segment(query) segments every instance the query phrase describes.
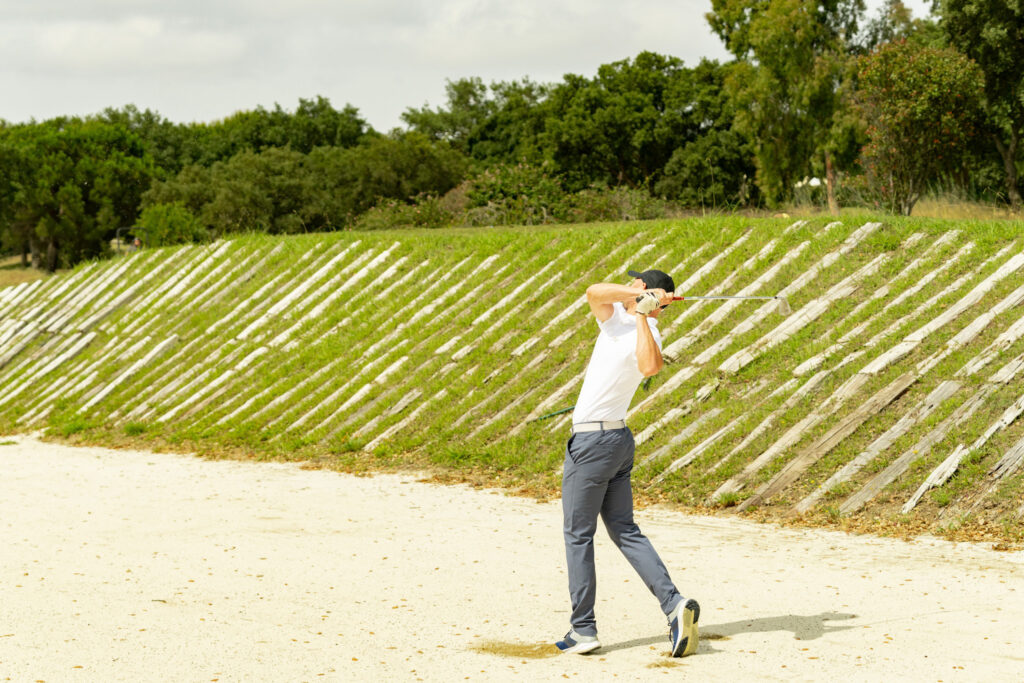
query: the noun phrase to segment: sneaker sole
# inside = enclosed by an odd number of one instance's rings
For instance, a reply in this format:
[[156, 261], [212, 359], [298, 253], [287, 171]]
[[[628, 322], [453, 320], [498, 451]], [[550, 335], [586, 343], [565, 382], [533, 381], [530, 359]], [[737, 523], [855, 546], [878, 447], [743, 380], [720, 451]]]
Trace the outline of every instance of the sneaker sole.
[[561, 651], [562, 654], [584, 654], [595, 650], [601, 647], [600, 642], [592, 641], [590, 642], [580, 642], [571, 647]]
[[697, 649], [699, 641], [699, 630], [697, 624], [699, 612], [689, 606], [692, 601], [696, 608], [696, 604], [692, 599], [682, 611], [682, 624], [681, 631], [684, 635], [676, 645], [672, 653], [672, 657], [678, 657], [687, 656], [693, 654]]

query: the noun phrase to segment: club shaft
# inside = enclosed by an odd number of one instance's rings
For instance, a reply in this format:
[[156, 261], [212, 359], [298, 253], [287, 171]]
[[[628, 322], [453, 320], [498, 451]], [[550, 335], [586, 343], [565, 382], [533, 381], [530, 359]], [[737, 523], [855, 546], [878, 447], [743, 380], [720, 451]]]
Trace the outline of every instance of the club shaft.
[[752, 300], [778, 300], [784, 298], [780, 296], [684, 296], [681, 300], [727, 300], [731, 299]]

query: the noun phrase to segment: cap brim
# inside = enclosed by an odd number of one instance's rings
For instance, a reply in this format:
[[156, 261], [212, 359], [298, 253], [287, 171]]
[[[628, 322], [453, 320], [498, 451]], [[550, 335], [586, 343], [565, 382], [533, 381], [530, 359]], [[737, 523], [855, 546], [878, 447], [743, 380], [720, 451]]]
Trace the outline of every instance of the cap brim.
[[634, 270], [628, 270], [627, 274], [635, 278], [641, 278], [643, 274], [639, 272]]

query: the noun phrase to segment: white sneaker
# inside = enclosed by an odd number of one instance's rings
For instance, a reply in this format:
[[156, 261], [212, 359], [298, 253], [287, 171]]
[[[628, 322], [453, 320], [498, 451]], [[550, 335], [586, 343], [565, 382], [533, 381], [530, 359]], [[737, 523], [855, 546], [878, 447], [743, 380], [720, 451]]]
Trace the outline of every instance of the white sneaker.
[[574, 630], [570, 630], [561, 641], [558, 641], [555, 645], [562, 653], [569, 654], [583, 654], [600, 648], [601, 644], [596, 636], [588, 636], [576, 633]]
[[697, 624], [700, 613], [700, 607], [696, 600], [691, 599], [687, 600], [681, 600], [669, 616], [669, 637], [671, 645], [671, 657], [679, 657], [689, 655], [696, 651], [699, 637]]

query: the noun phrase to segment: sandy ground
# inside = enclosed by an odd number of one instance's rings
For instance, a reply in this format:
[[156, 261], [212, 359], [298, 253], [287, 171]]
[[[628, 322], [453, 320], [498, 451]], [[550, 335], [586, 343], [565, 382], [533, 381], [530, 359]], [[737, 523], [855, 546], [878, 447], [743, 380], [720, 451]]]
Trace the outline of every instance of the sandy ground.
[[657, 604], [601, 531], [597, 545], [601, 650], [589, 656], [552, 656], [548, 644], [566, 631], [568, 608], [558, 502], [541, 504], [493, 492], [423, 484], [408, 476], [355, 477], [279, 464], [209, 461], [187, 456], [58, 446], [20, 437], [0, 441], [0, 681], [246, 681], [457, 680], [669, 680], [1024, 681], [1024, 559], [1020, 553], [997, 553], [985, 547], [928, 540], [907, 542], [816, 531], [781, 529], [728, 518], [692, 517], [664, 510], [647, 510], [637, 516], [686, 595], [700, 599], [702, 640], [697, 655], [680, 660], [666, 658], [667, 630]]

